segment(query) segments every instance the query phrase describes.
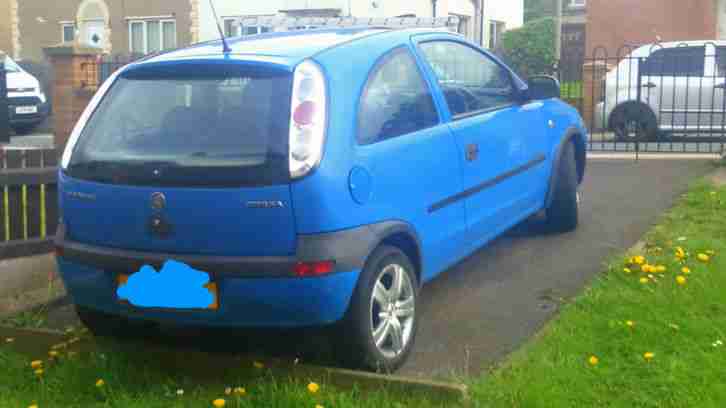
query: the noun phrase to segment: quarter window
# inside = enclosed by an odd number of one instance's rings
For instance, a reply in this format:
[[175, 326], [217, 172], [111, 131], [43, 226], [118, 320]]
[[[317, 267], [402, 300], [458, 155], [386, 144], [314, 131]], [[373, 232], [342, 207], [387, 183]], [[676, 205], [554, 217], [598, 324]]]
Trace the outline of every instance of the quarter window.
[[716, 77], [726, 77], [726, 47], [716, 47]]
[[358, 126], [358, 143], [363, 144], [371, 144], [404, 135], [437, 125], [439, 120], [429, 87], [423, 79], [414, 59], [406, 49], [401, 48], [393, 51], [379, 62], [368, 81], [361, 99]]
[[705, 61], [705, 47], [675, 47], [655, 50], [645, 62], [643, 75], [654, 76], [681, 77], [701, 77], [704, 75]]
[[420, 47], [436, 76], [453, 117], [457, 118], [512, 105], [515, 101], [514, 90], [509, 72], [486, 55], [468, 46], [459, 43], [448, 41], [422, 43]]

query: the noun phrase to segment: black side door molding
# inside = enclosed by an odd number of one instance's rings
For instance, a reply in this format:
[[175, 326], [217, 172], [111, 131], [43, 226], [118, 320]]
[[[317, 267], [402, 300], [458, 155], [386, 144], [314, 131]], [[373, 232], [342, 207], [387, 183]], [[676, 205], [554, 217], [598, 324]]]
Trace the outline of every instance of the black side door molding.
[[545, 161], [547, 157], [543, 154], [539, 154], [533, 159], [522, 165], [475, 186], [435, 203], [428, 208], [428, 212], [432, 213], [476, 194], [488, 188], [490, 188], [504, 181], [509, 178], [513, 177], [535, 167]]

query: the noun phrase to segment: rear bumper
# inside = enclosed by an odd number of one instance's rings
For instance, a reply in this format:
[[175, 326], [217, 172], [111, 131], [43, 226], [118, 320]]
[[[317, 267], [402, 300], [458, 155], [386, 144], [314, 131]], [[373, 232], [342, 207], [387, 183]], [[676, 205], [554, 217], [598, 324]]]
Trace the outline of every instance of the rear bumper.
[[79, 305], [111, 314], [178, 325], [188, 325], [218, 327], [298, 327], [330, 324], [340, 320], [347, 310], [349, 302], [358, 280], [359, 271], [340, 272], [317, 278], [237, 278], [227, 275], [216, 277], [213, 271], [208, 271], [218, 285], [219, 295], [219, 309], [215, 311], [182, 311], [141, 309], [117, 302], [114, 272], [67, 261], [62, 257], [58, 257], [58, 265], [61, 276], [74, 302]]
[[[61, 223], [56, 234], [56, 244], [61, 254], [58, 258], [59, 271], [67, 289], [76, 304], [107, 313], [180, 325], [247, 327], [295, 327], [324, 325], [339, 321], [344, 316], [368, 255], [379, 239], [380, 226], [365, 226], [343, 231], [298, 237], [297, 254], [289, 257], [218, 257], [141, 252], [99, 247], [66, 240], [64, 227]], [[208, 273], [219, 289], [219, 309], [215, 311], [182, 311], [136, 308], [118, 301], [116, 294], [117, 275], [135, 273], [144, 265], [152, 265], [157, 271], [169, 258], [181, 262]], [[300, 278], [293, 275], [293, 266], [297, 261], [335, 260], [335, 272], [320, 277]]]

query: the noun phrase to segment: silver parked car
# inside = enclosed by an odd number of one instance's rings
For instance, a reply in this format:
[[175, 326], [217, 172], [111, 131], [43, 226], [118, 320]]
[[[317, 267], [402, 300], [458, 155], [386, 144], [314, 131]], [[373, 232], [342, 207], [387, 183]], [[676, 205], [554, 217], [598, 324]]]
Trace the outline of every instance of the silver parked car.
[[595, 107], [595, 126], [601, 129], [607, 128], [613, 131], [617, 139], [622, 141], [655, 140], [664, 135], [679, 135], [723, 132], [726, 128], [726, 112], [724, 103], [726, 82], [726, 41], [691, 41], [644, 45], [632, 52], [607, 73], [604, 84], [603, 99]]

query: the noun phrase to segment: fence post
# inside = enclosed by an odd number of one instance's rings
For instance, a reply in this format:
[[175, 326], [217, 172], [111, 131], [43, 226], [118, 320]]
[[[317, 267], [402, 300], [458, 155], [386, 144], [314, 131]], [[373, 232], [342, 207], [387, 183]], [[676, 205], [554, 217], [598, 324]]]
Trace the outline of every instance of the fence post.
[[0, 52], [0, 143], [9, 143], [10, 141], [9, 111], [7, 97], [7, 80], [5, 68], [5, 61], [6, 55], [2, 52]]
[[58, 46], [43, 48], [54, 70], [55, 78], [52, 87], [54, 106], [54, 125], [55, 133], [54, 137], [55, 147], [58, 152], [62, 152], [69, 137], [76, 123], [93, 96], [98, 86], [97, 57], [103, 53], [99, 49], [65, 43]]

